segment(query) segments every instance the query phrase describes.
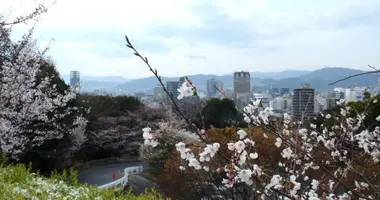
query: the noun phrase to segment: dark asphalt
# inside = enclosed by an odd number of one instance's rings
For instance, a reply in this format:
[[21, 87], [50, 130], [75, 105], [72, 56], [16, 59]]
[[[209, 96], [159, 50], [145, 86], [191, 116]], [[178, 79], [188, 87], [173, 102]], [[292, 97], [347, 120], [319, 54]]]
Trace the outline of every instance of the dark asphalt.
[[90, 185], [102, 185], [114, 181], [112, 177], [113, 174], [116, 173], [123, 172], [125, 168], [130, 167], [138, 166], [142, 165], [144, 170], [148, 168], [148, 164], [141, 162], [130, 162], [126, 163], [122, 163], [106, 165], [101, 167], [98, 167], [86, 170], [78, 174], [78, 181], [81, 183], [86, 183]]

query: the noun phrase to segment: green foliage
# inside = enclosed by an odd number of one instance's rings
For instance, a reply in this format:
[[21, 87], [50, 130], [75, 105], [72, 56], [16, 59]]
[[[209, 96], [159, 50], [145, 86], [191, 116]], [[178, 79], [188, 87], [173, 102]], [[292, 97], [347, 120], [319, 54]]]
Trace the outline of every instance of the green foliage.
[[[78, 95], [78, 103], [82, 108], [82, 112], [86, 118], [89, 122], [86, 130], [92, 130], [96, 129], [97, 123], [97, 119], [101, 116], [110, 116], [115, 117], [120, 116], [127, 111], [134, 111], [142, 106], [141, 102], [134, 97], [130, 96], [115, 96], [117, 97], [100, 95], [83, 94]], [[90, 109], [89, 113], [85, 112], [86, 109]]]
[[[236, 125], [242, 125], [244, 126], [243, 116], [236, 108], [234, 102], [230, 99], [225, 98], [225, 99], [220, 100], [220, 99], [213, 98], [209, 100], [208, 100], [205, 107], [204, 107], [201, 112], [203, 117], [204, 126], [208, 128], [208, 127], [212, 126], [216, 128], [222, 128], [231, 126]], [[197, 117], [197, 124], [201, 124], [202, 122], [201, 117], [199, 114]]]
[[159, 140], [160, 145], [159, 146], [155, 148], [154, 153], [151, 154], [146, 160], [146, 161], [149, 165], [149, 170], [148, 170], [151, 175], [155, 177], [158, 176], [163, 173], [164, 169], [165, 169], [164, 164], [167, 159], [169, 159], [175, 146], [175, 143], [161, 140]]
[[64, 181], [73, 185], [78, 185], [78, 172], [76, 170], [72, 169], [68, 170], [64, 169], [61, 173], [55, 170], [52, 171], [50, 175], [50, 178], [58, 180]]
[[3, 166], [6, 162], [7, 158], [6, 160], [6, 154], [5, 154], [1, 152], [0, 153], [0, 166]]
[[[368, 127], [370, 131], [373, 131], [376, 126], [380, 126], [380, 122], [375, 119], [380, 115], [380, 95], [372, 97], [370, 95], [367, 91], [363, 100], [363, 101], [350, 102], [346, 105], [351, 108], [347, 117], [357, 118], [357, 114], [365, 112], [366, 116], [363, 122], [363, 127]], [[332, 116], [329, 120], [319, 114], [315, 119], [311, 121], [318, 126], [322, 124], [328, 129], [335, 125], [340, 123], [335, 119], [336, 116], [340, 116], [341, 106], [336, 106], [323, 112], [328, 113]]]
[[351, 107], [350, 116], [352, 117], [356, 117], [358, 113], [366, 112], [366, 117], [363, 122], [365, 127], [368, 127], [372, 132], [376, 126], [380, 126], [380, 122], [375, 119], [380, 115], [380, 95], [375, 96], [371, 97], [369, 93], [366, 93], [363, 101], [351, 102], [348, 103], [348, 106]]
[[46, 58], [44, 58], [38, 61], [40, 64], [40, 70], [37, 75], [37, 85], [43, 78], [47, 77], [51, 78], [51, 86], [55, 86], [60, 94], [64, 94], [64, 93], [69, 87], [60, 76], [56, 68], [54, 62]]
[[29, 168], [21, 164], [14, 165], [2, 166], [0, 168], [0, 199], [38, 199], [42, 200], [49, 199], [55, 199], [59, 200], [68, 199], [92, 200], [97, 199], [110, 200], [108, 199], [119, 200], [163, 200], [165, 198], [153, 189], [149, 192], [147, 189], [145, 193], [137, 196], [133, 195], [131, 191], [127, 193], [120, 192], [116, 192], [112, 190], [100, 190], [93, 186], [83, 185], [76, 182], [72, 183], [61, 180], [71, 176], [75, 176], [75, 172], [66, 172], [66, 174], [60, 174], [56, 173], [49, 178], [43, 177], [36, 173], [31, 173]]

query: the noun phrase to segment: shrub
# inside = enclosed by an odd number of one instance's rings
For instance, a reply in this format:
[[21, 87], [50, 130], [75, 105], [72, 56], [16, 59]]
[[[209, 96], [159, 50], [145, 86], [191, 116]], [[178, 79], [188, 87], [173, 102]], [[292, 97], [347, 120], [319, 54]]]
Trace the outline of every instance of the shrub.
[[164, 198], [154, 190], [152, 190], [138, 196], [134, 196], [130, 191], [126, 194], [121, 192], [117, 192], [110, 190], [100, 190], [93, 186], [78, 184], [76, 180], [76, 175], [73, 171], [61, 174], [55, 173], [49, 178], [43, 177], [36, 173], [31, 173], [28, 167], [21, 164], [14, 165], [2, 166], [0, 168], [0, 199], [38, 199], [43, 200], [52, 199], [61, 200], [65, 199], [98, 200], [104, 199], [105, 200], [163, 200]]

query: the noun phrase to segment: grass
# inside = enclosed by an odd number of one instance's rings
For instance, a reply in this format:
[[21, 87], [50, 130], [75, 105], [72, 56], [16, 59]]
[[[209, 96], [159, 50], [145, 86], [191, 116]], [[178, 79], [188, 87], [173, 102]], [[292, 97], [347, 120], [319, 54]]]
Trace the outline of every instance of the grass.
[[0, 165], [0, 199], [5, 200], [11, 199], [22, 200], [75, 200], [126, 200], [124, 199], [133, 200], [163, 200], [164, 198], [154, 190], [148, 191], [138, 196], [133, 195], [131, 191], [126, 194], [122, 192], [116, 192], [112, 190], [100, 190], [96, 187], [82, 184], [79, 184], [77, 180], [75, 171], [66, 171], [62, 173], [52, 173], [51, 177], [44, 177], [36, 173], [32, 173], [29, 168], [22, 164], [10, 165]]

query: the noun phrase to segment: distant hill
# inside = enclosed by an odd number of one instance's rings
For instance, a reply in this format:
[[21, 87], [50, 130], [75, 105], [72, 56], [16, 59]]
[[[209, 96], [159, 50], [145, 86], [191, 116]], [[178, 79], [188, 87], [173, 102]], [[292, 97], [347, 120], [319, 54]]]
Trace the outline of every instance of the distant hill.
[[326, 68], [319, 69], [302, 75], [301, 78], [305, 80], [312, 79], [323, 79], [333, 81], [343, 77], [346, 77], [351, 75], [361, 73], [365, 71], [360, 70], [347, 68], [335, 67], [324, 67]]
[[[81, 76], [80, 78], [83, 85], [82, 86], [82, 91], [89, 92], [100, 89], [103, 90], [113, 91], [116, 86], [130, 80], [120, 76], [106, 76], [102, 77], [98, 76]], [[64, 81], [68, 84], [70, 83], [70, 75], [64, 75], [63, 77]]]
[[[279, 72], [251, 72], [251, 82], [252, 86], [261, 90], [266, 90], [271, 87], [282, 88], [288, 88], [292, 89], [300, 87], [304, 84], [308, 83], [318, 91], [324, 91], [332, 89], [334, 87], [348, 87], [356, 85], [371, 86], [376, 83], [376, 74], [371, 74], [357, 77], [338, 83], [333, 86], [327, 85], [332, 82], [348, 76], [364, 72], [364, 71], [354, 69], [337, 67], [327, 67], [313, 71], [299, 70], [290, 70]], [[151, 77], [129, 80], [122, 77], [95, 77], [85, 76], [80, 78], [84, 83], [83, 91], [91, 91], [97, 89], [103, 89], [110, 92], [117, 91], [121, 91], [124, 93], [145, 92], [152, 93], [154, 86], [158, 84], [157, 78]], [[197, 74], [188, 76], [199, 90], [205, 91], [207, 87], [206, 84], [208, 79], [213, 78], [221, 80], [225, 88], [233, 88], [233, 73], [221, 76], [213, 75]], [[180, 77], [161, 77], [164, 83], [167, 81], [178, 81]]]
[[[113, 82], [122, 83], [130, 80], [132, 79], [127, 79], [123, 77], [119, 76], [80, 76], [82, 82], [83, 81], [89, 81], [106, 82]], [[63, 75], [63, 79], [68, 83], [70, 82], [70, 75]]]
[[[251, 84], [259, 86], [264, 86], [271, 82], [275, 82], [275, 79], [279, 79], [291, 77], [298, 77], [305, 74], [310, 73], [310, 71], [292, 70], [289, 70], [281, 72], [250, 72], [251, 76]], [[137, 79], [128, 81], [114, 88], [116, 90], [121, 90], [132, 93], [135, 92], [150, 92], [153, 88], [158, 82], [156, 78], [152, 76], [147, 78]], [[215, 75], [206, 75], [202, 74], [190, 75], [187, 76], [196, 86], [199, 90], [206, 90], [207, 86], [207, 80], [211, 78], [217, 79], [223, 82], [224, 88], [231, 88], [232, 90], [233, 84], [233, 73], [219, 76]], [[161, 77], [164, 83], [167, 81], [175, 81], [179, 80], [179, 77]]]
[[318, 91], [322, 91], [329, 90], [335, 87], [351, 87], [356, 85], [365, 86], [372, 86], [376, 84], [376, 74], [370, 74], [356, 77], [348, 79], [330, 86], [328, 84], [346, 77], [357, 74], [365, 72], [365, 71], [353, 69], [336, 67], [328, 67], [319, 69], [303, 75], [297, 78], [291, 78], [283, 79], [279, 80], [272, 84], [272, 87], [283, 87], [285, 86], [290, 88], [294, 88], [299, 87], [303, 84], [309, 83], [314, 88]]
[[254, 77], [264, 79], [273, 79], [277, 80], [286, 78], [290, 78], [297, 77], [310, 73], [312, 71], [302, 70], [284, 70], [286, 71], [276, 72], [251, 72], [251, 77]]

